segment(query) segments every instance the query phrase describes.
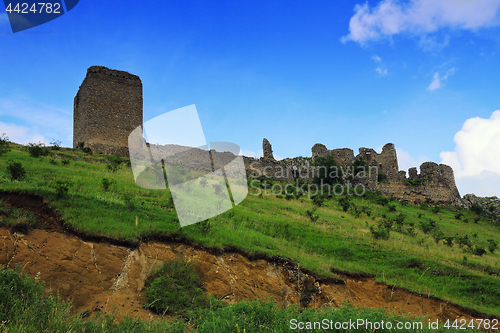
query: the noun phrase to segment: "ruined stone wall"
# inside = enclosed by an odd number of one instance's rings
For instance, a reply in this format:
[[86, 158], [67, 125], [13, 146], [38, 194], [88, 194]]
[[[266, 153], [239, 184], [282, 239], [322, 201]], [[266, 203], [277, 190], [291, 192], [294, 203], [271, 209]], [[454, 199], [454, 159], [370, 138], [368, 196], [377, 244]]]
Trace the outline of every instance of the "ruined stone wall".
[[128, 136], [135, 128], [142, 125], [143, 119], [143, 110], [142, 83], [138, 76], [122, 71], [114, 70], [101, 66], [93, 66], [87, 69], [87, 74], [74, 100], [74, 123], [73, 144], [74, 148], [82, 141], [86, 147], [97, 153], [112, 154], [118, 153], [123, 156], [128, 156]]
[[[268, 159], [257, 160], [250, 158], [245, 158], [248, 177], [254, 177], [258, 175], [264, 175], [275, 180], [290, 182], [296, 180], [298, 176], [303, 180], [312, 179], [314, 162], [314, 158], [329, 155], [333, 156], [339, 165], [346, 171], [344, 175], [353, 185], [361, 184], [368, 190], [380, 190], [383, 195], [414, 204], [424, 203], [450, 205], [460, 205], [461, 199], [456, 185], [452, 168], [446, 165], [426, 162], [420, 166], [420, 174], [416, 168], [409, 168], [409, 177], [406, 179], [406, 172], [399, 170], [396, 150], [393, 143], [389, 143], [384, 146], [380, 154], [370, 148], [363, 147], [359, 149], [359, 154], [355, 156], [352, 150], [347, 148], [328, 150], [325, 145], [317, 143], [312, 148], [312, 158], [290, 158], [275, 162]], [[351, 170], [353, 162], [358, 158], [363, 159], [369, 167], [369, 171], [365, 176], [352, 178]], [[378, 173], [386, 174], [387, 180], [378, 182]], [[271, 145], [266, 139], [269, 150]]]

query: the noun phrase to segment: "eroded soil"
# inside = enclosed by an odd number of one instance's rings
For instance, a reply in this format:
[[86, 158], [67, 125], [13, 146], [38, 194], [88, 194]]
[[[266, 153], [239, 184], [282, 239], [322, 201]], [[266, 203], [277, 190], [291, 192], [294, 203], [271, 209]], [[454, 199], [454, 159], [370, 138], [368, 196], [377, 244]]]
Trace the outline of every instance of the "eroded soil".
[[400, 314], [409, 313], [413, 316], [427, 316], [433, 320], [486, 318], [487, 316], [436, 298], [420, 295], [380, 283], [369, 277], [355, 277], [351, 275], [339, 274], [342, 280], [322, 280], [304, 272], [296, 264], [286, 261], [257, 259], [235, 251], [213, 251], [181, 242], [151, 241], [127, 246], [108, 240], [77, 235], [63, 227], [60, 217], [39, 196], [16, 193], [0, 193], [0, 199], [7, 204], [36, 213], [39, 217], [39, 227], [25, 234], [10, 228], [0, 227], [0, 266], [10, 268], [18, 266], [32, 277], [38, 275], [40, 280], [45, 281], [46, 293], [59, 293], [63, 299], [72, 299], [75, 313], [86, 311], [114, 312], [120, 317], [129, 314], [136, 318], [149, 319], [157, 318], [150, 311], [143, 309], [144, 299], [144, 282], [149, 273], [164, 261], [182, 257], [191, 260], [196, 260], [195, 267], [203, 278], [206, 291], [231, 304], [246, 299], [273, 299], [284, 307], [299, 302], [304, 306], [315, 308], [326, 306], [337, 307], [347, 302], [359, 307], [384, 308]]

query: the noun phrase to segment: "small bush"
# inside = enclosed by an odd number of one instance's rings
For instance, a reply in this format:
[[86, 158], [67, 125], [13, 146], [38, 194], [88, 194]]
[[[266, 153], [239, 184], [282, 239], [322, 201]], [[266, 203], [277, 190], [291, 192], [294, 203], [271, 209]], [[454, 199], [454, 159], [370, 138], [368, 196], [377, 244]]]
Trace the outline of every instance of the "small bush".
[[427, 234], [432, 231], [436, 228], [436, 222], [430, 219], [419, 222], [421, 223], [420, 224], [420, 228], [424, 234]]
[[387, 176], [383, 173], [378, 173], [377, 178], [378, 182], [386, 182], [387, 180]]
[[10, 143], [9, 138], [4, 132], [0, 137], [0, 156], [10, 151], [9, 144]]
[[432, 232], [432, 236], [434, 239], [436, 244], [438, 244], [440, 240], [442, 240], [444, 238], [444, 234], [439, 228], [435, 228]]
[[36, 144], [34, 143], [29, 143], [28, 146], [28, 151], [30, 156], [36, 158], [43, 156], [47, 156], [49, 153], [49, 149], [42, 143], [40, 142]]
[[494, 253], [495, 249], [496, 249], [498, 244], [495, 240], [491, 239], [488, 239], [488, 250], [490, 253]]
[[62, 142], [59, 140], [53, 139], [53, 141], [49, 143], [52, 145], [51, 148], [53, 150], [60, 150]]
[[446, 236], [448, 237], [444, 237], [443, 240], [444, 244], [450, 247], [454, 246], [453, 245], [454, 237], [450, 236]]
[[351, 204], [351, 203], [348, 197], [344, 196], [339, 199], [339, 203], [341, 206], [344, 212], [347, 212]]
[[464, 235], [466, 236], [456, 236], [456, 241], [457, 241], [459, 245], [463, 246], [472, 247], [471, 241], [470, 240], [468, 236], [469, 235]]
[[116, 181], [107, 179], [108, 178], [103, 178], [102, 181], [103, 190], [106, 191], [104, 192], [108, 191], [111, 186], [116, 183]]
[[60, 162], [64, 165], [67, 165], [71, 162], [69, 160], [65, 159]]
[[12, 181], [24, 179], [26, 175], [26, 172], [24, 168], [20, 162], [9, 161], [7, 166], [7, 170], [9, 174]]
[[306, 216], [309, 217], [309, 218], [313, 223], [317, 221], [319, 217], [320, 216], [318, 216], [314, 214], [316, 210], [316, 207], [311, 210], [306, 210]]
[[322, 197], [318, 195], [317, 195], [313, 197], [313, 202], [317, 207], [321, 207], [325, 199]]
[[375, 239], [381, 239], [385, 240], [389, 239], [390, 234], [390, 230], [384, 227], [381, 227], [379, 224], [378, 228], [376, 228], [373, 226], [369, 226], [370, 231], [372, 235]]
[[146, 302], [144, 307], [153, 311], [158, 314], [180, 314], [184, 313], [188, 310], [207, 307], [210, 299], [204, 295], [202, 289], [203, 281], [193, 268], [191, 263], [184, 260], [173, 260], [175, 261], [165, 262], [163, 266], [155, 273], [148, 277], [145, 284], [146, 288]]
[[441, 208], [439, 206], [436, 206], [432, 207], [431, 211], [436, 214], [438, 214], [440, 212]]
[[53, 159], [52, 159], [48, 162], [53, 165], [57, 165], [57, 161]]
[[57, 180], [50, 186], [56, 190], [56, 196], [59, 198], [61, 198], [65, 196], [68, 192], [70, 187], [71, 187], [71, 183], [69, 181]]
[[389, 204], [388, 207], [389, 212], [395, 212], [396, 210], [396, 206], [391, 204]]
[[201, 183], [199, 184], [203, 187], [206, 187], [208, 182], [206, 178], [201, 178], [199, 182]]
[[461, 213], [458, 213], [455, 215], [455, 219], [459, 220], [463, 217], [463, 213], [459, 212]]
[[486, 252], [486, 251], [483, 247], [475, 246], [472, 251], [473, 256], [474, 255], [481, 256], [485, 254]]
[[483, 214], [484, 210], [483, 209], [479, 204], [475, 203], [471, 205], [470, 210], [471, 211], [479, 215]]

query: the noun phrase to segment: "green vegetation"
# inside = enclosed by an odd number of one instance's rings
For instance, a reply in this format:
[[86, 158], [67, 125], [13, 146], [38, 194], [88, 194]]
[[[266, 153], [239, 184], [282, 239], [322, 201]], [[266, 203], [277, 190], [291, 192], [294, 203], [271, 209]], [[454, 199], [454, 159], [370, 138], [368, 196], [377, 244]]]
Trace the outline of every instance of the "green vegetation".
[[[129, 332], [210, 333], [218, 332], [223, 333], [246, 332], [250, 333], [289, 332], [298, 328], [299, 323], [310, 328], [306, 332], [336, 332], [335, 323], [343, 323], [360, 319], [372, 323], [390, 322], [394, 329], [374, 329], [365, 324], [355, 329], [343, 330], [347, 332], [393, 332], [396, 325], [407, 325], [404, 332], [449, 332], [447, 328], [432, 330], [428, 328], [424, 319], [387, 314], [383, 310], [361, 309], [346, 305], [336, 309], [328, 308], [301, 310], [294, 306], [282, 310], [274, 302], [264, 301], [240, 302], [233, 305], [226, 305], [212, 298], [206, 306], [192, 310], [182, 318], [166, 319], [147, 321], [127, 317], [119, 322], [113, 315], [102, 315], [98, 312], [93, 318], [87, 318], [82, 314], [78, 316], [71, 316], [69, 311], [71, 303], [62, 301], [57, 297], [43, 295], [43, 285], [36, 277], [32, 280], [28, 275], [11, 270], [0, 270], [0, 321], [3, 332], [27, 332], [31, 333], [44, 332], [96, 332], [125, 333]], [[326, 318], [329, 320], [327, 328], [318, 325]], [[479, 330], [469, 330], [475, 333]]]
[[148, 277], [145, 283], [147, 291], [145, 308], [150, 309], [158, 314], [183, 314], [187, 311], [194, 311], [201, 308], [207, 308], [210, 304], [210, 299], [204, 294], [202, 289], [203, 281], [200, 276], [196, 273], [192, 266], [193, 262], [188, 262], [184, 260], [176, 260], [169, 262], [165, 262], [163, 266], [153, 274]]
[[[136, 241], [153, 234], [170, 234], [176, 239], [186, 239], [205, 246], [220, 248], [224, 246], [240, 248], [249, 253], [259, 253], [287, 258], [324, 277], [336, 277], [331, 269], [372, 274], [379, 281], [438, 297], [469, 308], [495, 315], [500, 315], [500, 251], [494, 251], [500, 241], [499, 222], [475, 212], [454, 207], [442, 207], [438, 210], [426, 205], [418, 206], [408, 205], [383, 197], [379, 193], [367, 192], [362, 196], [347, 195], [326, 197], [314, 200], [307, 192], [307, 183], [302, 192], [289, 189], [289, 195], [273, 195], [270, 190], [276, 182], [266, 179], [250, 179], [254, 186], [250, 186], [247, 198], [232, 210], [204, 222], [180, 228], [169, 191], [141, 189], [135, 184], [132, 172], [126, 161], [121, 161], [114, 172], [109, 172], [110, 157], [97, 154], [89, 155], [78, 149], [61, 148], [57, 151], [49, 150], [48, 156], [31, 157], [24, 146], [10, 144], [11, 150], [0, 159], [0, 189], [38, 193], [59, 212], [68, 226], [83, 232], [108, 236], [127, 241]], [[17, 181], [12, 181], [8, 169], [8, 159], [22, 164], [27, 176]], [[67, 165], [49, 163], [56, 155], [72, 162]], [[341, 180], [323, 173], [324, 179], [336, 184]], [[59, 194], [56, 184], [66, 184], [68, 189]], [[351, 250], [348, 256], [339, 255], [345, 247]], [[113, 183], [106, 188], [101, 181], [105, 178]], [[325, 159], [333, 167], [335, 160]], [[7, 218], [0, 214], [0, 221]]]

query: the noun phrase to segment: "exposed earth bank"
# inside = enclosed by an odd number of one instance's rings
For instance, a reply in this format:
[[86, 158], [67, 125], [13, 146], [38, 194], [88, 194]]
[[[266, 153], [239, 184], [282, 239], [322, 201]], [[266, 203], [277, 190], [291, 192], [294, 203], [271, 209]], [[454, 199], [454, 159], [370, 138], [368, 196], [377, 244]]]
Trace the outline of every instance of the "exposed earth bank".
[[356, 306], [388, 309], [400, 314], [409, 313], [413, 316], [427, 316], [433, 320], [485, 318], [489, 316], [425, 295], [421, 295], [377, 282], [373, 278], [338, 273], [341, 279], [321, 279], [301, 270], [297, 265], [288, 261], [262, 257], [258, 259], [240, 252], [230, 251], [216, 251], [180, 242], [151, 241], [128, 246], [78, 236], [63, 228], [61, 219], [41, 197], [29, 194], [11, 193], [0, 193], [0, 199], [8, 205], [28, 210], [38, 215], [39, 227], [24, 234], [15, 228], [0, 227], [0, 266], [8, 268], [18, 267], [33, 277], [38, 274], [40, 280], [45, 282], [45, 288], [48, 293], [59, 293], [64, 300], [71, 299], [75, 313], [87, 312], [114, 312], [119, 317], [129, 314], [137, 318], [152, 319], [156, 316], [143, 308], [145, 292], [143, 288], [145, 280], [149, 273], [164, 261], [183, 257], [189, 260], [195, 260], [195, 267], [202, 277], [206, 291], [231, 304], [246, 299], [261, 299], [272, 298], [284, 307], [299, 302], [304, 306], [315, 308], [326, 306], [338, 307], [347, 301]]

